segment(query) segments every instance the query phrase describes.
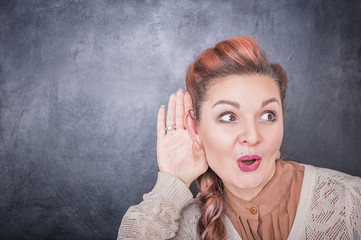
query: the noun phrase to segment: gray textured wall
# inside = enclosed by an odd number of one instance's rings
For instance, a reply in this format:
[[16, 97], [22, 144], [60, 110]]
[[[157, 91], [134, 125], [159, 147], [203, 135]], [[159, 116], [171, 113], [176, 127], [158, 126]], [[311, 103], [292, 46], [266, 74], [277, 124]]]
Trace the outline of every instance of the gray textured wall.
[[361, 177], [361, 107], [361, 6], [360, 1], [333, 0], [335, 1], [273, 0], [250, 1], [246, 0], [204, 1], [181, 0], [163, 1], [148, 0], [144, 1], [14, 1], [0, 0], [0, 217], [0, 239], [115, 239], [122, 216], [129, 206], [140, 201], [143, 193], [148, 192], [155, 182], [157, 169], [155, 148], [156, 136], [156, 115], [159, 105], [167, 103], [168, 94], [185, 87], [184, 79], [187, 66], [204, 49], [223, 39], [239, 35], [252, 35], [265, 50], [271, 60], [280, 62], [288, 73], [290, 80], [288, 99], [289, 115], [285, 130], [283, 149], [291, 158], [300, 162], [340, 170]]

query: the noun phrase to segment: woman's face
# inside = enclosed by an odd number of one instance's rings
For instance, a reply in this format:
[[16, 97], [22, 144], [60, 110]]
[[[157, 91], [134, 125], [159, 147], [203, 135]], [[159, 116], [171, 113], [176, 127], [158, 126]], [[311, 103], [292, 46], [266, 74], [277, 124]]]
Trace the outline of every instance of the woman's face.
[[247, 191], [257, 194], [272, 177], [275, 171], [275, 160], [278, 154], [281, 144], [283, 136], [283, 118], [281, 101], [278, 87], [273, 79], [267, 76], [261, 75], [231, 75], [226, 77], [217, 79], [213, 83], [208, 90], [206, 98], [201, 107], [201, 111], [200, 120], [198, 124], [198, 136], [205, 150], [208, 163], [210, 167], [222, 180], [226, 188], [238, 197], [247, 198]]

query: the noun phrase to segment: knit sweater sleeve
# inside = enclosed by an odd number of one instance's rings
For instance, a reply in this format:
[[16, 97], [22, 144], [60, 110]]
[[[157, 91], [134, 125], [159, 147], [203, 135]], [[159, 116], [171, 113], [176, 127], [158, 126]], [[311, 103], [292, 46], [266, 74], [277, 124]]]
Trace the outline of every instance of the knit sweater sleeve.
[[176, 236], [187, 237], [186, 229], [182, 228], [182, 233], [177, 233], [179, 227], [180, 215], [182, 210], [193, 197], [192, 194], [186, 185], [178, 178], [169, 173], [158, 172], [158, 178], [156, 184], [151, 192], [143, 195], [143, 200], [140, 204], [130, 207], [123, 218], [118, 233], [118, 239], [168, 239], [173, 238]]
[[349, 181], [348, 184], [349, 189], [347, 197], [347, 203], [345, 209], [348, 216], [350, 229], [351, 229], [352, 234], [351, 234], [353, 239], [361, 239], [361, 178], [357, 177], [355, 177]]

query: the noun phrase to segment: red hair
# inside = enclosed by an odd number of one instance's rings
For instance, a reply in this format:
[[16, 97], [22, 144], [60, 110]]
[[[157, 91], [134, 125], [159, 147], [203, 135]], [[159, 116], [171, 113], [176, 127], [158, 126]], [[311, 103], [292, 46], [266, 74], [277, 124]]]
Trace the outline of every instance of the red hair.
[[[248, 75], [253, 74], [266, 75], [272, 77], [278, 86], [282, 103], [283, 104], [286, 94], [288, 80], [285, 72], [279, 64], [269, 63], [266, 56], [255, 40], [250, 37], [236, 37], [217, 43], [215, 47], [204, 50], [196, 60], [189, 66], [186, 77], [186, 85], [192, 99], [193, 107], [191, 115], [194, 121], [199, 122], [201, 114], [200, 110], [202, 102], [205, 100], [207, 91], [215, 79], [234, 74], [246, 74]], [[197, 182], [200, 193], [199, 201], [201, 202], [201, 211], [202, 215], [198, 225], [202, 239], [224, 239], [226, 235], [225, 227], [222, 218], [222, 214], [224, 210], [223, 204], [223, 186], [222, 181], [210, 167], [207, 172], [198, 177]]]

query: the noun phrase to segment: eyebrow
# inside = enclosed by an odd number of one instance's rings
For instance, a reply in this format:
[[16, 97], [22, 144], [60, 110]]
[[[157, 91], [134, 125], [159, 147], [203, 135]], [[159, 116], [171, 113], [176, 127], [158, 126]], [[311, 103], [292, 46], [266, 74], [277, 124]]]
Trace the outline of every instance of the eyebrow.
[[274, 97], [272, 98], [271, 98], [262, 102], [261, 107], [262, 108], [269, 104], [275, 102], [279, 104], [277, 105], [280, 105], [279, 101]]
[[227, 100], [220, 100], [218, 101], [214, 104], [212, 108], [213, 108], [218, 105], [223, 104], [231, 105], [232, 106], [236, 108], [239, 108], [240, 107], [239, 103], [233, 101]]
[[[240, 104], [236, 102], [228, 100], [220, 100], [218, 101], [214, 104], [212, 108], [213, 108], [218, 105], [223, 104], [225, 104], [233, 106], [233, 107], [238, 108], [240, 107]], [[271, 98], [267, 100], [262, 101], [261, 108], [265, 107], [267, 105], [274, 102], [279, 104], [280, 105], [278, 100], [274, 97], [272, 98]]]

